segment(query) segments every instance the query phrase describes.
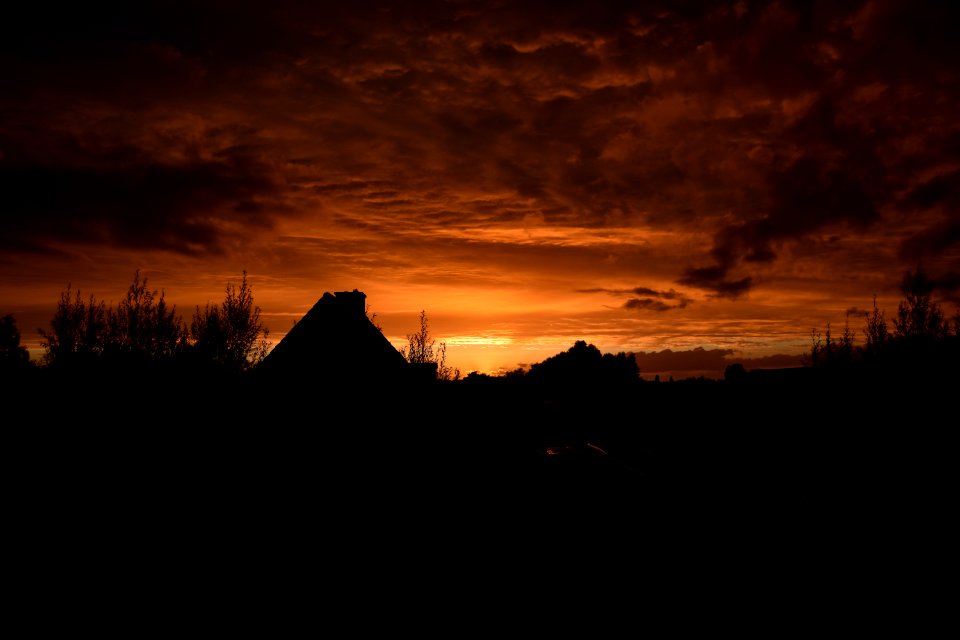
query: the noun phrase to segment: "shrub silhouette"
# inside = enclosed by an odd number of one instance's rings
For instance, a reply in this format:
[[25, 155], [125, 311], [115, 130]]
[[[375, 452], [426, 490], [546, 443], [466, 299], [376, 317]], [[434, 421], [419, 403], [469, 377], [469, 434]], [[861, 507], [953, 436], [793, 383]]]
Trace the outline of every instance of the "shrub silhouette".
[[244, 269], [240, 288], [228, 283], [222, 305], [208, 303], [203, 310], [198, 306], [191, 323], [190, 331], [195, 354], [201, 361], [214, 364], [227, 371], [234, 372], [247, 371], [263, 360], [268, 352], [270, 344], [267, 339], [269, 331], [260, 320], [261, 307], [254, 305], [252, 288], [247, 281], [247, 273]]

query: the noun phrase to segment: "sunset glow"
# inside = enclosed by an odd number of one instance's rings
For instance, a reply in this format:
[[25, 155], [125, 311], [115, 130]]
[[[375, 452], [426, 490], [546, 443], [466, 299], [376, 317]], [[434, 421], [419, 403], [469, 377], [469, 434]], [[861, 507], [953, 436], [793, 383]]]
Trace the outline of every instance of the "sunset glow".
[[[0, 30], [0, 211], [0, 314], [13, 313], [32, 356], [40, 357], [40, 334], [66, 285], [110, 303], [120, 300], [137, 269], [187, 317], [246, 272], [275, 344], [326, 291], [361, 290], [390, 342], [401, 348], [425, 309], [434, 338], [447, 344], [447, 362], [463, 372], [499, 373], [538, 362], [584, 339], [606, 352], [723, 350], [723, 357], [797, 356], [808, 348], [811, 327], [861, 325], [875, 293], [880, 307], [896, 309], [900, 275], [921, 263], [937, 285], [935, 296], [950, 316], [960, 303], [960, 77], [956, 8], [950, 3], [915, 4], [886, 0], [816, 5], [781, 2], [634, 3], [464, 2], [270, 3], [241, 8], [201, 1], [183, 9], [75, 9], [51, 17], [39, 10], [13, 10]], [[716, 371], [717, 360], [704, 357], [703, 370]]]

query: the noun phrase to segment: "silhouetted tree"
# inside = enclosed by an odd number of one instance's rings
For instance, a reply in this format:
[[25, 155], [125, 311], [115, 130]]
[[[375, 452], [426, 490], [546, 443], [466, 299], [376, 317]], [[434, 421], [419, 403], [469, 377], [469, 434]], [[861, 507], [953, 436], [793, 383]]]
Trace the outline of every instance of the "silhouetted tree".
[[943, 379], [956, 375], [956, 361], [959, 343], [951, 335], [950, 321], [946, 319], [940, 305], [933, 300], [934, 284], [919, 267], [916, 272], [906, 271], [900, 284], [904, 295], [893, 320], [894, 332], [890, 331], [884, 311], [878, 307], [875, 295], [873, 299], [873, 310], [867, 314], [863, 333], [867, 341], [862, 348], [854, 345], [854, 335], [849, 326], [849, 312], [843, 336], [837, 341], [832, 336], [829, 322], [824, 337], [815, 328], [811, 333], [811, 352], [804, 356], [804, 363], [814, 367], [835, 370], [840, 366], [853, 368], [862, 374], [869, 374], [874, 381], [884, 377], [902, 382], [919, 373], [924, 380]]
[[270, 344], [267, 339], [269, 331], [260, 320], [260, 308], [254, 305], [252, 288], [247, 281], [247, 273], [244, 269], [240, 288], [228, 283], [222, 305], [208, 303], [203, 310], [198, 306], [191, 323], [190, 334], [194, 342], [194, 350], [202, 359], [234, 372], [246, 371], [264, 359], [269, 349]]
[[866, 316], [866, 326], [864, 332], [866, 339], [866, 352], [872, 356], [877, 356], [885, 350], [891, 337], [889, 333], [888, 328], [883, 310], [879, 309], [877, 303], [877, 295], [873, 296], [873, 311]]
[[809, 357], [804, 356], [805, 364], [815, 367], [834, 367], [850, 365], [854, 361], [855, 351], [855, 334], [849, 324], [849, 313], [846, 320], [844, 330], [839, 339], [833, 338], [831, 323], [827, 322], [825, 333], [821, 333], [814, 328], [811, 332], [811, 350]]
[[897, 315], [894, 321], [897, 337], [912, 340], [937, 340], [946, 337], [949, 332], [949, 328], [939, 305], [932, 300], [933, 284], [923, 271], [919, 267], [916, 272], [906, 272], [901, 283], [904, 300], [899, 304]]
[[400, 348], [400, 353], [412, 364], [435, 364], [437, 368], [437, 378], [441, 380], [457, 380], [461, 377], [459, 369], [450, 367], [446, 364], [446, 343], [441, 341], [435, 350], [436, 341], [430, 336], [429, 323], [425, 310], [422, 310], [419, 319], [419, 328], [417, 332], [407, 335], [408, 346]]
[[618, 382], [637, 382], [640, 378], [640, 372], [637, 364], [636, 359], [632, 353], [619, 352], [616, 354], [608, 353], [604, 353], [601, 358], [601, 369], [604, 375], [609, 381]]
[[570, 349], [532, 365], [527, 375], [530, 380], [551, 386], [571, 388], [604, 387], [635, 383], [639, 380], [639, 369], [632, 354], [621, 353], [615, 354], [602, 354], [596, 346], [579, 339]]
[[745, 381], [747, 378], [747, 371], [742, 363], [733, 363], [726, 366], [724, 373], [724, 380], [728, 382], [737, 383]]
[[147, 289], [147, 278], [141, 279], [138, 269], [125, 297], [120, 303], [116, 311], [109, 309], [107, 313], [108, 333], [106, 350], [113, 355], [132, 357], [145, 361], [158, 361], [174, 357], [187, 344], [187, 333], [182, 319], [176, 315], [176, 307], [169, 308], [162, 290], [158, 298], [156, 290]]
[[832, 355], [834, 351], [834, 344], [832, 339], [831, 326], [829, 321], [826, 326], [826, 331], [825, 336], [816, 329], [811, 329], [811, 349], [808, 364], [814, 367], [826, 366], [832, 364]]
[[15, 318], [11, 313], [0, 318], [0, 371], [10, 371], [19, 370], [30, 365], [29, 354], [28, 350], [20, 344], [21, 336], [16, 324]]
[[446, 364], [446, 354], [447, 346], [445, 342], [440, 342], [437, 351], [437, 377], [441, 380], [451, 381], [460, 379], [460, 372], [459, 368], [451, 367]]
[[45, 350], [44, 363], [50, 366], [57, 367], [89, 362], [102, 354], [106, 337], [107, 327], [105, 306], [103, 302], [97, 302], [92, 294], [88, 302], [84, 303], [79, 289], [71, 296], [71, 287], [69, 283], [66, 291], [62, 292], [55, 312], [50, 324], [51, 330], [38, 329], [42, 338], [41, 345]]
[[408, 346], [400, 348], [400, 352], [411, 364], [422, 364], [435, 362], [433, 351], [433, 347], [435, 342], [430, 335], [428, 319], [424, 310], [422, 310], [419, 319], [419, 330], [412, 334], [407, 334]]

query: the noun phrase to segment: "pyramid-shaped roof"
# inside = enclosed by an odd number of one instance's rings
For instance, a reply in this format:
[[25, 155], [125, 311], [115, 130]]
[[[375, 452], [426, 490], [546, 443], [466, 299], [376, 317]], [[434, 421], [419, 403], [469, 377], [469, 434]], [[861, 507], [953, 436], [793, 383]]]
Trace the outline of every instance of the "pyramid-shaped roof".
[[326, 292], [308, 312], [271, 351], [259, 368], [271, 375], [295, 377], [303, 381], [321, 379], [342, 384], [387, 381], [403, 374], [408, 363], [366, 316], [365, 293], [355, 290], [331, 293]]

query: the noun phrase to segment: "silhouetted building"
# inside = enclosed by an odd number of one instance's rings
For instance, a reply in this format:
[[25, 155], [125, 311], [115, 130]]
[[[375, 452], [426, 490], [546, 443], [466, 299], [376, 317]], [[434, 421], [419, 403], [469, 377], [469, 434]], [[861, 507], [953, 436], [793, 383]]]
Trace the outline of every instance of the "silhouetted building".
[[310, 310], [274, 348], [257, 369], [269, 375], [291, 379], [307, 384], [318, 381], [339, 385], [369, 384], [394, 381], [405, 375], [408, 367], [406, 360], [366, 316], [365, 293], [355, 290], [331, 293], [326, 292]]

